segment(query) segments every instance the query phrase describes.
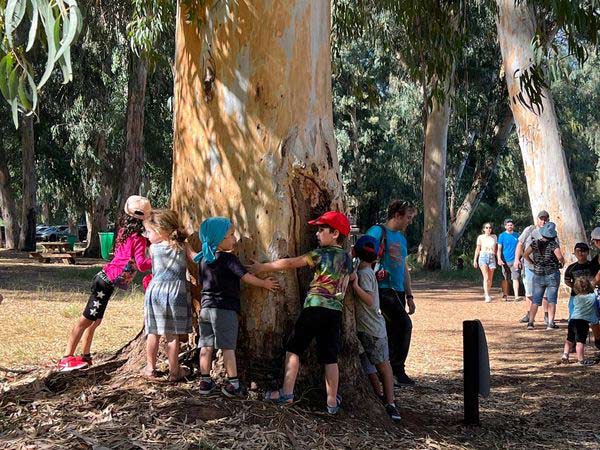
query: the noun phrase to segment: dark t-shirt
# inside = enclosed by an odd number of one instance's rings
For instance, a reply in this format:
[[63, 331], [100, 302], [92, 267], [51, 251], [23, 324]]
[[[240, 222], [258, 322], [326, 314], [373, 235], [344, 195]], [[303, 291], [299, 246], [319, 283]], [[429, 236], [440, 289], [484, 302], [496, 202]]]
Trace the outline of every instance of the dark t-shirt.
[[204, 258], [201, 261], [199, 267], [199, 278], [202, 284], [201, 308], [216, 308], [240, 312], [240, 279], [248, 272], [235, 255], [227, 252], [217, 252], [216, 259], [213, 263], [207, 264]]
[[554, 252], [559, 246], [558, 242], [554, 239], [545, 241], [542, 239], [534, 240], [531, 244], [532, 252], [530, 257], [534, 262], [534, 266], [533, 270], [536, 275], [548, 275], [554, 273], [559, 270], [560, 264]]
[[[570, 284], [573, 284], [576, 278], [584, 276], [593, 278], [600, 269], [600, 266], [596, 257], [594, 260], [581, 264], [578, 261], [568, 266], [565, 272], [564, 279], [565, 277], [565, 282], [570, 282]], [[571, 290], [571, 296], [576, 295], [572, 288]]]

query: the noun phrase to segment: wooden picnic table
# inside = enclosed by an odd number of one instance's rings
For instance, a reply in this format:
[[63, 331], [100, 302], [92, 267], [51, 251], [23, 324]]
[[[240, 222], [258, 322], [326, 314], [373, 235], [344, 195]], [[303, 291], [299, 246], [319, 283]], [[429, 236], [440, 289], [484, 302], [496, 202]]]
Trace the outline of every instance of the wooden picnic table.
[[68, 242], [47, 242], [45, 243], [41, 243], [42, 251], [40, 252], [30, 252], [30, 257], [38, 259], [41, 263], [48, 263], [57, 259], [69, 264], [75, 264], [76, 256], [80, 256], [80, 252], [72, 251]]

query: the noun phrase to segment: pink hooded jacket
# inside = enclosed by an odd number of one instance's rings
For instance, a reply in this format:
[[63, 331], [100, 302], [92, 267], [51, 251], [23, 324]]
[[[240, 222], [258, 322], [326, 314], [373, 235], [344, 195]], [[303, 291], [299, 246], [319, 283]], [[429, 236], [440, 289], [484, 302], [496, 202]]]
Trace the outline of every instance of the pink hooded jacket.
[[126, 290], [135, 276], [137, 271], [145, 272], [151, 269], [151, 258], [146, 257], [146, 251], [147, 243], [146, 238], [137, 234], [133, 234], [127, 238], [124, 242], [115, 249], [114, 256], [112, 260], [107, 264], [102, 269], [114, 286]]

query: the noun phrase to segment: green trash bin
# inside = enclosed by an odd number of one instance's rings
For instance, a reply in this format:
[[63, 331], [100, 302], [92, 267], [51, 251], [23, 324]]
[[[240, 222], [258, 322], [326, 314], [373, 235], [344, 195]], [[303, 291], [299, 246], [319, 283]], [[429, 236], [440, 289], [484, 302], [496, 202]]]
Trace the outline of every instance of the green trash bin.
[[68, 243], [71, 250], [74, 250], [74, 246], [77, 240], [77, 237], [73, 235], [67, 235], [66, 240], [67, 244]]
[[110, 259], [110, 254], [113, 250], [114, 238], [114, 232], [99, 232], [100, 245], [101, 249], [101, 255], [103, 259], [108, 260]]

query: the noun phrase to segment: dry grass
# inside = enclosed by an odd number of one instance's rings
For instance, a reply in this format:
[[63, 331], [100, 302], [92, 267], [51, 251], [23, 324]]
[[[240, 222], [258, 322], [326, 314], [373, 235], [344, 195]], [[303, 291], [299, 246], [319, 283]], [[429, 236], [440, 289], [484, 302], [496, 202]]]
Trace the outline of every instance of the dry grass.
[[[253, 392], [250, 400], [229, 400], [220, 396], [202, 397], [197, 394], [198, 380], [178, 385], [148, 383], [135, 376], [123, 378], [105, 370], [85, 372], [75, 379], [56, 378], [41, 384], [28, 376], [6, 377], [0, 388], [13, 389], [19, 381], [26, 386], [24, 393], [0, 407], [0, 448], [76, 448], [155, 449], [172, 448], [191, 449], [226, 448], [410, 448], [585, 449], [600, 449], [597, 414], [600, 403], [600, 366], [557, 365], [565, 336], [566, 298], [561, 298], [557, 317], [562, 329], [555, 331], [528, 331], [517, 321], [524, 314], [524, 303], [504, 303], [497, 298], [490, 304], [483, 303], [480, 286], [468, 282], [436, 279], [433, 283], [422, 277], [415, 285], [417, 312], [414, 317], [413, 343], [406, 370], [418, 381], [416, 386], [395, 390], [403, 421], [398, 427], [390, 422], [365, 418], [362, 410], [343, 411], [339, 417], [328, 417], [302, 399], [296, 407], [279, 408], [254, 400], [258, 394]], [[492, 395], [481, 401], [481, 427], [462, 426], [462, 320], [480, 318], [486, 330], [492, 371]], [[123, 342], [132, 336], [141, 322], [141, 306], [138, 299], [112, 303], [111, 323], [128, 315], [136, 318], [128, 332], [122, 331]], [[10, 313], [16, 317], [33, 306], [57, 303], [56, 318], [68, 308], [69, 302], [54, 300], [44, 287], [45, 301], [30, 299]], [[83, 292], [63, 288], [61, 296], [70, 293], [83, 301], [89, 280], [75, 277], [74, 286]], [[42, 349], [36, 358], [44, 355], [44, 345], [27, 341], [24, 345]], [[28, 280], [27, 289], [41, 296], [36, 284]], [[14, 281], [8, 297], [18, 291], [27, 296], [27, 290], [21, 291]], [[25, 332], [22, 336], [11, 335], [13, 340], [24, 340], [32, 334]], [[0, 320], [6, 321], [5, 306], [0, 306]], [[591, 357], [598, 357], [589, 344], [586, 349]], [[374, 400], [366, 408], [382, 408]], [[63, 340], [68, 326], [59, 329]], [[50, 341], [49, 333], [41, 336], [42, 341]], [[4, 273], [0, 272], [0, 282], [5, 280]], [[0, 270], [7, 269], [4, 261]]]
[[[0, 250], [0, 285], [4, 300], [0, 307], [0, 365], [5, 366], [39, 365], [50, 366], [63, 354], [69, 331], [79, 317], [87, 300], [92, 278], [104, 263], [100, 260], [82, 260], [83, 265], [72, 266], [61, 264], [42, 264], [23, 258], [21, 254]], [[129, 293], [116, 292], [107, 309], [105, 320], [96, 332], [93, 350], [100, 353], [110, 353], [115, 351], [131, 339], [143, 325], [143, 295], [139, 289]]]

